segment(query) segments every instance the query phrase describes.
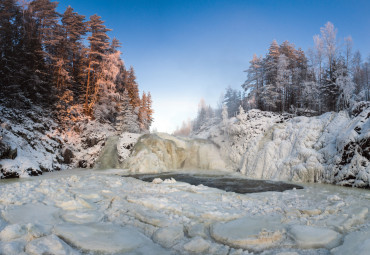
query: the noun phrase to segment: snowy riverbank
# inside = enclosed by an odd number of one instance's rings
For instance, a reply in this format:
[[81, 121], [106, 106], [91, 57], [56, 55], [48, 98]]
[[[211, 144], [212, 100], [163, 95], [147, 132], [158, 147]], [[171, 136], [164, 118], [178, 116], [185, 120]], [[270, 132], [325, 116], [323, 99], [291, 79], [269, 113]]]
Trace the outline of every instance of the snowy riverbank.
[[321, 254], [348, 254], [354, 251], [358, 254], [366, 254], [370, 244], [370, 223], [368, 215], [370, 195], [370, 191], [319, 184], [304, 185], [305, 189], [280, 192], [257, 193], [244, 195], [201, 186], [194, 186], [179, 182], [147, 183], [131, 178], [125, 178], [120, 175], [128, 172], [121, 170], [92, 171], [79, 169], [46, 174], [42, 176], [14, 181], [2, 181], [0, 188], [1, 213], [0, 226], [0, 254], [96, 254], [231, 254], [249, 254], [262, 251], [262, 254]]

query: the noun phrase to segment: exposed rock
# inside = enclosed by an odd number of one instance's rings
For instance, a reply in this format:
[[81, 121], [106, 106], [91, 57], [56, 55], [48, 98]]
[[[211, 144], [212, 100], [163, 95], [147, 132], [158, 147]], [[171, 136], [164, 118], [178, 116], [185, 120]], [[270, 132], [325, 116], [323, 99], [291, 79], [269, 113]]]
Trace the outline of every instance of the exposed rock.
[[3, 169], [1, 165], [0, 166], [0, 170], [2, 174], [1, 179], [6, 179], [19, 178], [19, 173], [17, 172], [8, 171]]
[[32, 176], [37, 176], [42, 175], [43, 171], [37, 169], [29, 168], [26, 170], [29, 175]]
[[6, 143], [4, 143], [0, 138], [0, 159], [4, 159], [7, 158], [7, 157], [9, 154], [11, 150], [11, 147]]
[[72, 158], [74, 158], [74, 155], [71, 149], [70, 148], [66, 148], [62, 150], [62, 155], [64, 160], [63, 161], [64, 164], [68, 164], [72, 163]]
[[1, 141], [1, 138], [0, 141], [0, 159], [15, 159], [17, 156], [17, 148], [13, 149], [11, 148], [9, 144], [6, 143]]
[[84, 142], [87, 147], [89, 148], [94, 146], [99, 143], [99, 141], [97, 137], [90, 137], [86, 138], [85, 142]]
[[81, 160], [78, 162], [78, 166], [81, 168], [87, 168], [87, 161], [85, 160]]

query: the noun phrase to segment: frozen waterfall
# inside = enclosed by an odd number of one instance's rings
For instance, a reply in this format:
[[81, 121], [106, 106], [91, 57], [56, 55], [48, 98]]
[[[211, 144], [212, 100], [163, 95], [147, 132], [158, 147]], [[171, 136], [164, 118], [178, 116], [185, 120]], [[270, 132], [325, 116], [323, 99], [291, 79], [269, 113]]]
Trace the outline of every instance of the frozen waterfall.
[[203, 139], [192, 139], [181, 137], [177, 137], [162, 133], [144, 135], [140, 138], [134, 147], [130, 157], [126, 162], [125, 166], [133, 172], [149, 173], [147, 172], [155, 173], [178, 169], [200, 169], [221, 170], [225, 170], [226, 166], [218, 148], [213, 142]]
[[95, 166], [95, 168], [100, 169], [105, 169], [120, 168], [122, 167], [118, 155], [117, 144], [119, 140], [119, 136], [112, 136], [108, 138], [104, 147], [100, 154]]

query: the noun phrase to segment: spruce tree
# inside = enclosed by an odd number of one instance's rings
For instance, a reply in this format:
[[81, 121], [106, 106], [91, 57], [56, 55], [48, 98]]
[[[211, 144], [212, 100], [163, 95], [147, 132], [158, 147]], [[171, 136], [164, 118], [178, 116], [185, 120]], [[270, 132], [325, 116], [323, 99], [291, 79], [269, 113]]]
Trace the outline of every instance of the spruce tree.
[[101, 17], [95, 14], [90, 17], [90, 21], [88, 23], [88, 30], [91, 34], [88, 38], [90, 43], [90, 47], [87, 53], [88, 54], [88, 58], [87, 77], [85, 95], [84, 110], [86, 114], [90, 115], [92, 114], [92, 110], [98, 99], [99, 91], [99, 87], [95, 81], [99, 79], [100, 65], [103, 61], [106, 55], [107, 51], [109, 47], [109, 38], [107, 32], [111, 30], [106, 27], [101, 19]]

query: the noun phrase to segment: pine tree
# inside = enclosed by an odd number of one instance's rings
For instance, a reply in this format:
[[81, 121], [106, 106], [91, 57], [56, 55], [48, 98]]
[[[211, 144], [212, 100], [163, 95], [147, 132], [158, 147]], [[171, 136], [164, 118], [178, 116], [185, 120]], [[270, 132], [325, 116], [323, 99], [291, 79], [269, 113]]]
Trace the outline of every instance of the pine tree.
[[147, 97], [146, 107], [147, 115], [147, 122], [148, 126], [147, 128], [149, 131], [149, 128], [151, 125], [154, 119], [153, 118], [153, 114], [154, 112], [152, 108], [152, 97], [150, 92], [148, 92]]
[[85, 16], [81, 15], [74, 11], [72, 7], [68, 6], [66, 10], [63, 14], [61, 20], [63, 26], [64, 34], [63, 42], [64, 40], [63, 58], [66, 63], [66, 70], [69, 74], [71, 78], [71, 89], [74, 93], [74, 97], [77, 99], [81, 96], [83, 91], [82, 86], [84, 83], [84, 60], [83, 47], [82, 40], [87, 31], [87, 25], [85, 21], [84, 23]]
[[98, 79], [100, 65], [103, 61], [106, 55], [107, 50], [109, 47], [109, 38], [107, 32], [111, 30], [106, 27], [101, 19], [101, 17], [95, 14], [90, 17], [90, 21], [88, 23], [88, 30], [91, 34], [88, 38], [90, 44], [90, 48], [88, 52], [87, 51], [88, 56], [87, 79], [86, 84], [85, 97], [84, 110], [86, 114], [91, 115], [94, 107], [98, 99], [99, 91], [99, 87], [96, 82]]
[[127, 91], [126, 92], [125, 90], [120, 99], [117, 118], [116, 127], [118, 131], [126, 132], [139, 133], [140, 131], [138, 117], [132, 106], [130, 102], [130, 98]]
[[239, 111], [239, 107], [241, 104], [241, 93], [238, 91], [233, 89], [229, 86], [226, 90], [226, 92], [224, 98], [224, 104], [227, 106], [228, 110], [228, 116], [230, 116], [232, 117], [237, 115]]
[[21, 14], [20, 9], [15, 0], [4, 0], [0, 2], [0, 72], [0, 83], [2, 84], [2, 92], [6, 92], [3, 89], [10, 90], [6, 93], [15, 93], [19, 92], [19, 87], [17, 84], [19, 81], [17, 73], [21, 64], [18, 57], [21, 49], [21, 36], [22, 38], [21, 31], [22, 33]]
[[134, 109], [140, 107], [140, 101], [138, 85], [136, 81], [135, 71], [134, 70], [132, 66], [131, 66], [125, 78], [125, 88], [127, 91], [130, 98], [130, 102]]
[[247, 92], [249, 96], [249, 98], [253, 98], [254, 103], [253, 107], [255, 107], [261, 109], [262, 107], [261, 95], [263, 88], [263, 65], [261, 57], [257, 57], [255, 53], [252, 60], [248, 63], [250, 63], [250, 67], [244, 72], [247, 72], [247, 79], [242, 86], [245, 92]]
[[52, 2], [49, 0], [33, 0], [30, 4], [28, 8], [32, 12], [35, 19], [36, 25], [38, 28], [37, 35], [40, 42], [42, 46], [41, 51], [44, 57], [46, 64], [51, 67], [53, 63], [55, 55], [55, 48], [58, 42], [58, 38], [56, 38], [55, 32], [57, 28], [59, 15], [56, 10], [58, 2]]
[[96, 86], [99, 86], [98, 104], [95, 105], [94, 110], [94, 116], [101, 120], [107, 120], [114, 124], [116, 117], [115, 115], [117, 107], [121, 95], [118, 92], [116, 88], [116, 81], [122, 65], [124, 65], [120, 57], [121, 52], [117, 51], [114, 53], [112, 53], [106, 56], [103, 61], [100, 65], [99, 72], [100, 72], [96, 81]]
[[147, 130], [147, 124], [148, 126], [147, 120], [148, 122], [147, 109], [147, 97], [145, 92], [143, 92], [142, 97], [140, 101], [139, 115], [138, 116], [139, 121], [140, 125], [140, 129], [144, 131]]
[[279, 95], [277, 89], [276, 85], [277, 69], [278, 60], [280, 55], [279, 49], [279, 45], [277, 43], [274, 39], [270, 46], [269, 51], [264, 61], [264, 75], [265, 75], [264, 79], [265, 83], [263, 88], [261, 97], [265, 107], [263, 110], [268, 110], [272, 111], [276, 110], [276, 101]]

